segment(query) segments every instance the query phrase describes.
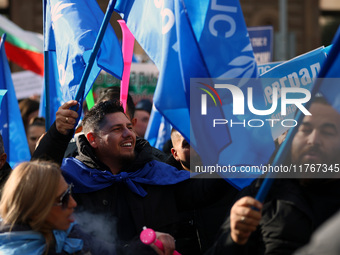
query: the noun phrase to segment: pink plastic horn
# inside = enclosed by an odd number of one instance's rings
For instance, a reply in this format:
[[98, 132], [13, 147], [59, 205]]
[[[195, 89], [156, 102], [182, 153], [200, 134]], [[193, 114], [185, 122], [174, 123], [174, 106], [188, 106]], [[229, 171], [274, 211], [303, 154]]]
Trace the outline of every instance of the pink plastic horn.
[[[140, 235], [140, 239], [144, 244], [149, 245], [153, 243], [156, 246], [162, 251], [164, 251], [163, 243], [159, 240], [156, 238], [156, 234], [154, 230], [149, 228], [143, 227], [143, 230]], [[173, 255], [181, 255], [180, 253], [175, 250], [173, 253]]]

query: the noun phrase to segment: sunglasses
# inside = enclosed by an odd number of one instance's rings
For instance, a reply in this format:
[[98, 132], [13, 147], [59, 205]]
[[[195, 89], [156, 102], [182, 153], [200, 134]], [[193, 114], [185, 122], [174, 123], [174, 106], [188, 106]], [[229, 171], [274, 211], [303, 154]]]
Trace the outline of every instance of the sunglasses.
[[54, 204], [54, 206], [60, 206], [63, 208], [61, 209], [66, 209], [68, 206], [69, 201], [70, 197], [70, 196], [72, 193], [72, 187], [75, 186], [71, 183], [72, 184], [69, 184], [67, 189], [60, 197], [59, 202]]

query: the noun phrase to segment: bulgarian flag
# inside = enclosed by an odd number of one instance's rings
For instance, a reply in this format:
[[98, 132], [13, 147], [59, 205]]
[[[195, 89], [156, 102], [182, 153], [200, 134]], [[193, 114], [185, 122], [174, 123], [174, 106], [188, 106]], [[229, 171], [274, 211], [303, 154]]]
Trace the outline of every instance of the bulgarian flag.
[[6, 53], [8, 59], [18, 65], [24, 69], [29, 70], [43, 76], [44, 65], [43, 56], [43, 37], [36, 33], [24, 30], [0, 14], [0, 36], [5, 33], [7, 34], [5, 45]]

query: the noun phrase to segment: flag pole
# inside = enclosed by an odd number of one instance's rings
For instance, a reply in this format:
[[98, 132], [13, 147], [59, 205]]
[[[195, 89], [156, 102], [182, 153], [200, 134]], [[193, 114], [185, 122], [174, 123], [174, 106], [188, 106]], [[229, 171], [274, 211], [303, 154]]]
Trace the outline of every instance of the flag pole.
[[45, 96], [45, 126], [47, 131], [50, 127], [52, 123], [49, 122], [51, 122], [50, 113], [50, 99], [49, 101], [50, 95], [49, 76], [49, 64], [48, 51], [45, 51], [44, 49], [44, 94], [46, 94], [42, 96]]
[[[81, 80], [75, 99], [78, 102], [83, 98], [86, 84], [87, 81], [94, 63], [96, 57], [100, 47], [100, 45], [102, 41], [107, 27], [109, 23], [109, 21], [112, 15], [116, 1], [117, 0], [110, 0], [102, 23], [93, 48], [90, 56], [89, 61], [82, 76]], [[71, 109], [76, 111], [77, 106], [73, 106], [75, 107], [71, 107]]]
[[[286, 157], [291, 146], [293, 138], [295, 135], [299, 127], [299, 124], [302, 120], [304, 116], [303, 116], [301, 111], [298, 111], [297, 115], [295, 119], [298, 123], [295, 127], [290, 129], [285, 140], [284, 141], [281, 145], [272, 163], [273, 168], [274, 167], [283, 164]], [[271, 172], [269, 172], [265, 178], [255, 198], [257, 200], [263, 203], [275, 179], [275, 173]], [[308, 109], [310, 105], [311, 99], [310, 101], [306, 103], [306, 108]]]
[[[48, 50], [46, 50], [44, 45], [44, 88], [45, 104], [45, 126], [47, 131], [50, 127], [52, 123], [51, 124], [50, 107], [50, 100], [49, 71], [49, 65]], [[43, 4], [43, 31], [45, 36], [46, 30], [46, 0], [42, 0]], [[44, 44], [46, 43], [44, 39]]]
[[[8, 159], [10, 159], [10, 143], [9, 124], [9, 113], [8, 106], [6, 110], [1, 110], [2, 114], [1, 118], [0, 119], [0, 127], [2, 132], [1, 133], [3, 139], [4, 149], [7, 154]], [[0, 38], [0, 73], [4, 72], [3, 73], [4, 78], [5, 76], [5, 69], [3, 61], [3, 50], [5, 53], [5, 49], [3, 49], [5, 45], [6, 36], [5, 32]], [[5, 98], [3, 98], [3, 102], [4, 106], [3, 105], [2, 109], [10, 104], [10, 95], [9, 88], [5, 82], [3, 89], [7, 89], [8, 92]], [[7, 128], [3, 125], [7, 122]], [[6, 120], [4, 124], [1, 120]], [[0, 87], [2, 87], [1, 83], [0, 82]]]

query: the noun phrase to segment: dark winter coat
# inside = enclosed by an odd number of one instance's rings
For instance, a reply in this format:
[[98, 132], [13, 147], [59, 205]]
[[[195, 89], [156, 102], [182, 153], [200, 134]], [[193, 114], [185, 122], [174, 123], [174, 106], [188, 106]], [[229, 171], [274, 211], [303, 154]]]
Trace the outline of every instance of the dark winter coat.
[[[148, 194], [145, 198], [134, 193], [123, 183], [116, 183], [106, 188], [91, 193], [73, 194], [78, 204], [78, 211], [84, 211], [92, 214], [92, 219], [97, 222], [98, 219], [103, 219], [104, 224], [100, 226], [108, 227], [112, 231], [106, 235], [107, 241], [126, 243], [141, 232], [143, 226], [153, 228], [157, 231], [165, 232], [174, 236], [176, 240], [176, 249], [184, 255], [195, 253], [190, 253], [191, 247], [185, 240], [181, 240], [181, 236], [186, 235], [180, 228], [182, 220], [180, 213], [195, 208], [202, 207], [213, 202], [230, 191], [230, 186], [223, 180], [213, 180], [195, 179], [186, 181], [172, 185], [149, 185], [145, 184], [141, 185]], [[35, 158], [50, 158], [60, 163], [63, 157], [67, 144], [71, 137], [67, 137], [60, 134], [53, 125], [42, 140], [39, 145], [33, 156]], [[151, 146], [144, 140], [139, 140], [136, 145], [135, 152], [137, 158], [128, 165], [124, 167], [124, 171], [133, 171], [137, 170], [145, 164], [145, 163], [158, 158], [153, 155]], [[90, 145], [84, 136], [79, 136], [78, 141], [78, 149], [79, 155], [75, 157], [89, 167], [99, 169], [107, 170], [108, 168], [96, 158]], [[101, 232], [101, 227], [98, 227], [98, 231]]]
[[[230, 233], [230, 224], [229, 219], [224, 223], [220, 237], [208, 253], [209, 255], [218, 254], [249, 254], [253, 255], [272, 254], [292, 254], [295, 250], [304, 245], [308, 242], [314, 230], [332, 215], [340, 209], [340, 196], [339, 179], [327, 180], [323, 180], [323, 182], [305, 187], [299, 184], [299, 180], [278, 179], [275, 182], [264, 204], [260, 224], [256, 231], [250, 237], [246, 245], [238, 245], [231, 240]], [[263, 180], [257, 179], [250, 186], [244, 189], [241, 193], [241, 197], [246, 196], [255, 196]]]

